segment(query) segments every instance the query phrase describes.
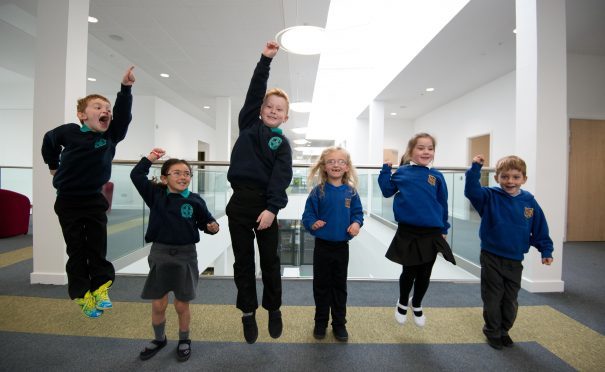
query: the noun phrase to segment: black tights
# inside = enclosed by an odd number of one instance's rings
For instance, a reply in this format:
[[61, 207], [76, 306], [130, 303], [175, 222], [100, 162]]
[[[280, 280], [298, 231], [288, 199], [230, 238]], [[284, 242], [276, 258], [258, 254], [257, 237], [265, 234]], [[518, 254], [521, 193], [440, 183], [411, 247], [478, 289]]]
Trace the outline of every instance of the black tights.
[[424, 264], [411, 266], [404, 266], [399, 280], [400, 286], [400, 297], [399, 302], [406, 307], [408, 299], [413, 286], [414, 290], [412, 301], [412, 306], [417, 308], [421, 306], [421, 302], [429, 287], [431, 273], [435, 260]]

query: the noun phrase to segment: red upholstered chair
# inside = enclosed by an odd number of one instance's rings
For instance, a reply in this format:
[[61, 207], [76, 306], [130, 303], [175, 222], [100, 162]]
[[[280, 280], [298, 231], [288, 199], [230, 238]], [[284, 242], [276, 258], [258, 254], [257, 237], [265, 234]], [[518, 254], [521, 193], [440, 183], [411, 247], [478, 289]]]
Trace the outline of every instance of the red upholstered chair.
[[0, 238], [9, 237], [28, 233], [31, 206], [29, 198], [26, 196], [13, 191], [0, 189]]
[[103, 185], [102, 189], [102, 193], [105, 197], [107, 200], [109, 204], [109, 208], [107, 209], [107, 213], [111, 212], [112, 204], [113, 192], [114, 188], [114, 184], [110, 181]]

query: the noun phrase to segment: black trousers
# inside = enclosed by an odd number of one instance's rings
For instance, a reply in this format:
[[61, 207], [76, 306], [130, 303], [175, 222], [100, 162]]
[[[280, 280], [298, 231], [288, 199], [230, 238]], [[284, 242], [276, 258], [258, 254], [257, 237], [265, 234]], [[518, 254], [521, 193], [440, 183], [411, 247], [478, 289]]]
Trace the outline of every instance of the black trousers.
[[517, 316], [518, 308], [517, 296], [521, 286], [521, 279], [523, 267], [521, 261], [507, 259], [482, 250], [480, 255], [481, 271], [481, 295], [483, 302], [483, 315], [485, 324], [483, 330], [484, 334], [489, 337], [500, 337], [508, 334], [508, 332], [512, 327]]
[[280, 260], [277, 252], [278, 244], [278, 229], [277, 216], [269, 228], [262, 230], [257, 230], [258, 223], [256, 221], [261, 212], [266, 209], [266, 197], [262, 191], [240, 186], [232, 185], [234, 192], [226, 208], [230, 233], [235, 260], [233, 267], [235, 284], [238, 290], [236, 303], [236, 307], [245, 313], [255, 311], [258, 307], [256, 286], [254, 240], [256, 236], [260, 259], [260, 265], [262, 273], [263, 289], [262, 306], [271, 312], [281, 307], [282, 288], [281, 283]]
[[326, 328], [329, 320], [330, 310], [332, 317], [332, 325], [344, 325], [346, 321], [347, 281], [347, 277], [349, 257], [349, 246], [348, 241], [334, 242], [323, 240], [316, 237], [313, 259], [313, 293], [316, 306], [315, 315], [315, 323]]
[[436, 260], [419, 265], [407, 266], [403, 266], [399, 281], [400, 285], [400, 297], [399, 302], [406, 307], [409, 296], [413, 286], [414, 289], [412, 301], [413, 307], [421, 307], [422, 300], [428, 289], [433, 266]]
[[109, 206], [108, 202], [100, 192], [99, 194], [77, 197], [66, 197], [58, 196], [55, 202], [54, 208], [59, 220], [66, 245], [68, 260], [66, 264], [66, 271], [68, 279], [68, 292], [71, 299], [82, 298], [88, 290], [93, 291], [110, 280], [115, 281], [115, 271], [111, 262], [107, 261], [107, 217], [106, 212]]

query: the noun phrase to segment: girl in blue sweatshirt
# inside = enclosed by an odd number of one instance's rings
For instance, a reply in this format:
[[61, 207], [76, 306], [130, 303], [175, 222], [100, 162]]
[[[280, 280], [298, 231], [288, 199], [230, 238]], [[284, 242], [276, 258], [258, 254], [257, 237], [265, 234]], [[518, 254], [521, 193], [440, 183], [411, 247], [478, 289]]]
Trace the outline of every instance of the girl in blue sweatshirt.
[[155, 147], [148, 156], [141, 159], [131, 172], [131, 179], [144, 201], [150, 209], [149, 222], [144, 241], [153, 243], [148, 258], [150, 269], [141, 297], [152, 300], [152, 322], [155, 338], [140, 354], [140, 359], [146, 360], [152, 357], [168, 343], [165, 334], [166, 309], [168, 305], [168, 292], [174, 291], [174, 305], [179, 321], [179, 342], [176, 350], [178, 361], [184, 361], [189, 359], [191, 351], [189, 335], [190, 314], [189, 301], [195, 298], [199, 275], [196, 246], [200, 239], [199, 230], [212, 234], [219, 232], [219, 226], [208, 210], [204, 201], [198, 194], [192, 193], [188, 189], [192, 175], [191, 166], [184, 160], [170, 159], [163, 163], [159, 184], [146, 178], [152, 163], [164, 155], [166, 151]]
[[[455, 264], [455, 260], [445, 237], [450, 226], [448, 222], [447, 187], [442, 174], [430, 166], [434, 158], [435, 140], [430, 134], [420, 133], [410, 139], [398, 169], [392, 175], [391, 170], [392, 164], [388, 162], [384, 164], [379, 176], [378, 181], [383, 196], [388, 198], [395, 195], [393, 206], [395, 219], [398, 223], [398, 230], [385, 256], [392, 261], [401, 264], [403, 268], [400, 278], [400, 295], [396, 305], [395, 320], [402, 325], [406, 321], [408, 306], [412, 306], [415, 324], [421, 327], [425, 325], [426, 318], [422, 311], [421, 302], [429, 286], [432, 269], [438, 252], [441, 252], [445, 259]], [[407, 299], [413, 287], [413, 297]]]
[[359, 195], [356, 190], [357, 176], [349, 154], [345, 149], [338, 147], [331, 147], [324, 150], [319, 159], [309, 172], [309, 184], [316, 184], [308, 196], [302, 218], [303, 225], [315, 238], [315, 244], [313, 260], [313, 292], [316, 305], [314, 337], [322, 340], [325, 336], [331, 310], [333, 332], [336, 339], [343, 342], [348, 341], [348, 333], [346, 329], [347, 274], [349, 257], [348, 241], [357, 235], [363, 223], [363, 211]]

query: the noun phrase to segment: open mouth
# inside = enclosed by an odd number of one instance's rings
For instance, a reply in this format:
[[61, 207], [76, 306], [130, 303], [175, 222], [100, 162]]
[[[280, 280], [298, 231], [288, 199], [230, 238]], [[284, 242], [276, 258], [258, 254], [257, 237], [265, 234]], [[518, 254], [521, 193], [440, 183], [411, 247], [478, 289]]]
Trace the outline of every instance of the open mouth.
[[108, 125], [110, 121], [110, 116], [102, 116], [99, 118], [99, 122], [104, 125]]

